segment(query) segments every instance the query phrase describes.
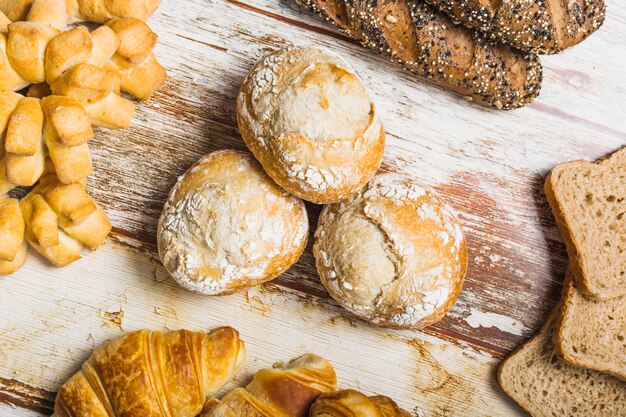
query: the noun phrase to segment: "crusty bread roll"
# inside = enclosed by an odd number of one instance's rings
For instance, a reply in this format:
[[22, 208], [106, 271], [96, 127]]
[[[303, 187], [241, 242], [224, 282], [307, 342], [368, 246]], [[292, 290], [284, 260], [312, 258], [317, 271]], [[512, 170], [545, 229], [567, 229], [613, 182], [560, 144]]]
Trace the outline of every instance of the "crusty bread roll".
[[382, 160], [385, 140], [383, 128], [376, 109], [359, 78], [350, 65], [337, 55], [326, 49], [291, 47], [267, 55], [254, 68], [243, 83], [238, 98], [238, 124], [245, 143], [269, 174], [281, 187], [300, 198], [317, 203], [333, 203], [350, 195], [363, 186], [376, 172]]
[[467, 252], [465, 235], [458, 220], [450, 207], [434, 191], [419, 185], [409, 178], [394, 174], [382, 174], [377, 176], [355, 195], [323, 209], [315, 236], [314, 255], [322, 282], [336, 301], [345, 308], [366, 320], [379, 325], [398, 328], [423, 328], [441, 319], [456, 300], [461, 290], [467, 267]]
[[303, 202], [280, 188], [264, 173], [260, 165], [247, 153], [231, 150], [223, 150], [207, 155], [190, 168], [178, 181], [170, 193], [158, 224], [158, 248], [164, 266], [179, 284], [194, 291], [210, 295], [228, 294], [273, 279], [297, 261], [305, 247], [308, 235], [308, 220]]

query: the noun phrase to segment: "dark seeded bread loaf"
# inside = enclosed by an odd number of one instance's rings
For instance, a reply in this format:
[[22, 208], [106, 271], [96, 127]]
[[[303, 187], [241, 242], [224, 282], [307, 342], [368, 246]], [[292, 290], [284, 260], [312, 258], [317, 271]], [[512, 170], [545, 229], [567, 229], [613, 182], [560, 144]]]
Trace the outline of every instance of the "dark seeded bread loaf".
[[606, 299], [626, 295], [626, 147], [607, 158], [596, 163], [585, 161], [573, 161], [559, 165], [551, 172], [546, 181], [545, 192], [566, 244], [568, 253], [577, 287], [585, 294], [597, 299]]
[[520, 52], [502, 44], [487, 39], [479, 33], [453, 23], [449, 18], [421, 0], [302, 0], [307, 7], [371, 49], [388, 57], [410, 71], [444, 88], [458, 93], [479, 103], [501, 109], [511, 109], [523, 106], [533, 101], [541, 90], [542, 68], [537, 56], [533, 54]]
[[619, 378], [626, 380], [626, 296], [619, 297], [604, 301], [593, 300], [580, 292], [575, 286], [571, 277], [566, 282], [564, 289], [561, 308], [554, 334], [554, 344], [559, 355], [567, 362], [573, 365], [610, 373]]
[[580, 42], [598, 29], [604, 21], [606, 8], [603, 0], [511, 0], [507, 1], [493, 0], [425, 0], [448, 14], [455, 20], [486, 33], [499, 40], [522, 50], [544, 53], [556, 53]]
[[568, 364], [558, 357], [552, 340], [554, 317], [554, 313], [548, 320], [539, 333], [507, 358], [499, 368], [498, 380], [505, 392], [509, 395], [533, 416], [538, 417], [570, 416], [575, 417], [603, 417], [626, 416], [626, 382], [604, 373], [576, 367]]

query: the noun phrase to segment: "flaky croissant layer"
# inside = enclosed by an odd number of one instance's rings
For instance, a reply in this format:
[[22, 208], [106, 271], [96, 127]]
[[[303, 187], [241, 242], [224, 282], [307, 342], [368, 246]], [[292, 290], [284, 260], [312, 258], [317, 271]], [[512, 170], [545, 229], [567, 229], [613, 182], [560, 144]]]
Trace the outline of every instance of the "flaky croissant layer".
[[128, 334], [107, 343], [95, 351], [78, 372], [61, 387], [56, 398], [53, 417], [194, 417], [199, 414], [206, 399], [214, 394], [225, 384], [231, 380], [245, 361], [245, 348], [237, 331], [229, 327], [222, 327], [208, 334], [184, 330], [165, 332], [143, 330]]

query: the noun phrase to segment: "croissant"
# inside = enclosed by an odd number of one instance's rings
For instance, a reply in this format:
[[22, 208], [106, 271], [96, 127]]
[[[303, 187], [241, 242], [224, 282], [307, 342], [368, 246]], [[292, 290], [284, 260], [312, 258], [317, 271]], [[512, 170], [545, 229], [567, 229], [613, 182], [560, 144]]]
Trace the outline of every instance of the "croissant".
[[410, 413], [402, 409], [391, 399], [385, 396], [375, 396], [369, 397], [355, 390], [344, 390], [320, 396], [313, 404], [310, 411], [310, 417], [411, 417]]
[[[134, 17], [145, 21], [153, 14], [160, 4], [160, 0], [55, 0], [64, 4], [63, 12], [64, 16], [68, 23], [87, 21], [98, 23], [102, 23], [114, 18]], [[25, 20], [26, 16], [33, 5], [40, 2], [49, 4], [50, 0], [0, 0], [0, 10], [7, 15], [10, 20], [14, 21]]]
[[331, 364], [319, 356], [308, 354], [297, 359], [287, 364], [279, 364], [273, 369], [264, 369], [256, 373], [251, 383], [245, 388], [238, 388], [225, 395], [220, 401], [214, 398], [207, 401], [199, 417], [308, 417], [308, 410], [317, 397], [324, 393], [330, 392], [336, 389], [336, 374]]
[[216, 393], [221, 387], [232, 379], [245, 360], [245, 349], [237, 331], [225, 326], [208, 334], [183, 330], [166, 332], [136, 331], [107, 343], [95, 351], [83, 365], [81, 370], [69, 379], [60, 389], [55, 401], [53, 417], [196, 417], [206, 399]]
[[24, 237], [25, 226], [18, 200], [4, 196], [0, 196], [0, 275], [10, 274], [16, 271], [24, 264], [27, 253], [27, 246]]
[[55, 174], [47, 174], [42, 178], [37, 186], [19, 202], [24, 221], [26, 237], [31, 246], [55, 266], [60, 267], [65, 266], [79, 259], [84, 245], [94, 251], [104, 240], [111, 230], [111, 224], [103, 208], [90, 197], [85, 190], [86, 183], [61, 184]]

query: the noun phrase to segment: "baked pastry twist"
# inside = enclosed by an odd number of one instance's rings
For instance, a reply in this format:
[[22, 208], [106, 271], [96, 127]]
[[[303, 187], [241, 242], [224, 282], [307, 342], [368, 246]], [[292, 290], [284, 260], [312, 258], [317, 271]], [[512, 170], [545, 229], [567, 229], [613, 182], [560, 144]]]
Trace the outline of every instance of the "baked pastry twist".
[[402, 409], [391, 399], [385, 396], [373, 396], [369, 397], [355, 390], [345, 390], [323, 395], [317, 399], [311, 408], [310, 417], [411, 417], [410, 413]]
[[319, 395], [333, 391], [336, 386], [336, 374], [331, 364], [319, 356], [307, 354], [287, 364], [279, 364], [273, 369], [264, 369], [256, 373], [251, 383], [245, 388], [238, 388], [225, 395], [221, 400], [213, 398], [206, 403], [202, 412], [198, 417], [307, 417], [311, 405]]
[[245, 360], [245, 349], [237, 331], [225, 326], [208, 334], [184, 330], [165, 332], [153, 332], [144, 330], [131, 333], [109, 342], [97, 349], [83, 365], [81, 370], [69, 379], [60, 389], [55, 402], [53, 417], [170, 417], [194, 417], [198, 415], [206, 399], [216, 393], [221, 387], [232, 379]]
[[65, 21], [57, 16], [62, 15], [64, 2], [57, 0], [35, 0], [26, 20], [7, 24], [7, 33], [0, 33], [0, 58], [4, 58], [0, 70], [0, 90], [19, 90], [30, 84], [46, 83], [52, 85], [63, 74], [79, 64], [88, 64], [109, 69], [119, 73], [121, 89], [145, 101], [161, 86], [166, 77], [166, 72], [156, 59], [152, 51], [156, 44], [157, 36], [143, 21], [133, 18], [115, 18], [91, 32], [83, 25], [65, 31]]
[[42, 0], [0, 0], [0, 11], [4, 12], [10, 20], [15, 21], [25, 20], [27, 15], [33, 4], [40, 2], [49, 4], [54, 3], [60, 3], [65, 6], [59, 10], [65, 12], [59, 17], [63, 17], [67, 23], [72, 23], [86, 21], [98, 23], [103, 23], [113, 18], [128, 17], [132, 17], [140, 19], [144, 21], [148, 19], [159, 6], [161, 0]]
[[77, 182], [69, 184], [61, 184], [54, 174], [47, 174], [42, 178], [37, 186], [19, 202], [25, 224], [25, 235], [30, 245], [55, 266], [60, 267], [65, 266], [79, 258], [84, 245], [94, 251], [104, 240], [111, 229], [111, 224], [103, 208], [99, 205], [86, 193], [86, 182]]
[[27, 251], [27, 245], [24, 237], [25, 223], [20, 209], [19, 200], [5, 196], [0, 196], [0, 275], [10, 274], [21, 268], [26, 259]]
[[[0, 211], [3, 216], [0, 220], [0, 274], [9, 274], [20, 268], [25, 260], [28, 242], [54, 265], [64, 266], [79, 258], [83, 246], [96, 249], [112, 229], [104, 210], [85, 192], [86, 179], [93, 170], [88, 144], [94, 134], [92, 125], [115, 129], [129, 127], [136, 105], [120, 96], [123, 89], [141, 100], [147, 100], [164, 82], [167, 74], [152, 53], [157, 37], [144, 22], [158, 6], [159, 1], [116, 0], [110, 1], [54, 0], [0, 0]], [[20, 203], [6, 194], [17, 186], [32, 186], [38, 184]], [[91, 31], [81, 25], [67, 30], [67, 24], [86, 20], [107, 24]], [[28, 98], [15, 92], [29, 85]]]

